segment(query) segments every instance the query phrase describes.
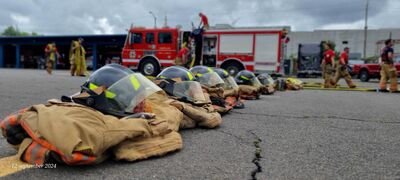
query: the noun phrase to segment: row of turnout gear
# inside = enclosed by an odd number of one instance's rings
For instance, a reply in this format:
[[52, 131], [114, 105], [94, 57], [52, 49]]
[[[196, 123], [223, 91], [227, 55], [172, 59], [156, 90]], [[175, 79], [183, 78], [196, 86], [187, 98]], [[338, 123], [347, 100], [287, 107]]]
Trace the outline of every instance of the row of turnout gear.
[[262, 85], [258, 79], [253, 72], [246, 70], [242, 70], [235, 76], [235, 80], [236, 82], [239, 86], [239, 91], [240, 97], [244, 99], [251, 100], [259, 99], [261, 94], [261, 89]]
[[182, 140], [178, 131], [184, 115], [181, 111], [168, 103], [168, 98], [163, 91], [149, 80], [140, 74], [134, 73], [128, 69], [118, 65], [107, 65], [92, 74], [87, 81], [81, 86], [81, 92], [71, 97], [62, 98], [63, 102], [54, 100], [46, 104], [40, 104], [32, 106], [7, 117], [0, 124], [3, 136], [18, 150], [18, 155], [21, 160], [29, 163], [39, 165], [50, 162], [63, 163], [70, 165], [86, 165], [99, 163], [111, 156], [118, 160], [133, 161], [161, 155], [178, 150], [182, 148]]

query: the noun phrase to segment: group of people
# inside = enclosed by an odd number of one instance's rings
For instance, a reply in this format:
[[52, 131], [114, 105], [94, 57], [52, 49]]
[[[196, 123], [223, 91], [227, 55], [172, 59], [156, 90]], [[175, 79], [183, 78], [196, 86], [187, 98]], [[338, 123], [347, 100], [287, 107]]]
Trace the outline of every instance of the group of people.
[[[335, 61], [336, 56], [333, 43], [328, 42], [324, 44], [324, 49], [325, 49], [321, 66], [323, 72], [324, 84], [324, 88], [329, 88], [336, 87], [338, 82], [343, 77], [350, 88], [356, 88], [356, 85], [352, 82], [351, 77], [348, 66], [349, 60], [349, 53], [350, 49], [346, 46], [340, 54], [338, 62]], [[396, 69], [394, 65], [394, 51], [392, 47], [393, 43], [391, 39], [385, 40], [385, 47], [381, 51], [380, 57], [379, 59], [381, 67], [380, 76], [379, 91], [390, 91], [391, 92], [398, 91], [397, 80], [397, 73]], [[387, 83], [389, 79], [390, 85], [389, 90], [387, 88]]]
[[[86, 52], [83, 46], [82, 45], [83, 41], [82, 37], [77, 40], [73, 40], [71, 44], [69, 55], [70, 71], [71, 76], [85, 76], [86, 74]], [[52, 70], [56, 64], [57, 62], [61, 57], [57, 49], [56, 44], [55, 42], [50, 42], [52, 43], [47, 44], [44, 51], [45, 51], [46, 63], [46, 70], [48, 74], [52, 74]]]
[[352, 82], [348, 67], [349, 59], [349, 53], [350, 49], [347, 47], [344, 48], [339, 57], [339, 61], [337, 63], [335, 59], [336, 55], [333, 43], [328, 42], [324, 44], [324, 48], [325, 50], [323, 55], [323, 59], [321, 65], [324, 81], [324, 88], [329, 88], [336, 87], [338, 82], [343, 77], [350, 88], [356, 88], [356, 85]]

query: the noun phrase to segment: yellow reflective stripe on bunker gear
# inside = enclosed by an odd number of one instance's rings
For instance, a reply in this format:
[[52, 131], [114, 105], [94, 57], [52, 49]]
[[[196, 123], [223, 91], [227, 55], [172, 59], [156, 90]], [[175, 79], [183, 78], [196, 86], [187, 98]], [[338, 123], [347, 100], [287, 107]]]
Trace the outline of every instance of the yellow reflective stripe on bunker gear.
[[250, 80], [250, 79], [242, 75], [239, 77], [246, 80]]
[[193, 77], [191, 73], [189, 72], [187, 72], [187, 74], [189, 78], [189, 80], [193, 80]]
[[224, 70], [225, 71], [223, 71], [225, 75], [228, 75], [228, 72]]
[[207, 68], [209, 72], [213, 72], [213, 69], [209, 67]]
[[138, 90], [140, 87], [140, 83], [135, 76], [131, 76], [130, 79], [132, 85], [135, 90]]

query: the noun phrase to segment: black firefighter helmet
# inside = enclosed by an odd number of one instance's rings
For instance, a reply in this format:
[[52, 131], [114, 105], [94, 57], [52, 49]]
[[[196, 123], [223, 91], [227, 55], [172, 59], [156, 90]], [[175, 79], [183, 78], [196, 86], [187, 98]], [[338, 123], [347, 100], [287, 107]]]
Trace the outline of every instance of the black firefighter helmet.
[[199, 66], [201, 65], [193, 67], [189, 70], [195, 77], [198, 82], [201, 82], [199, 83], [208, 87], [220, 87], [224, 85], [224, 81], [223, 80], [219, 75], [219, 74], [214, 71], [211, 67], [203, 66]]
[[237, 84], [244, 85], [253, 85], [254, 79], [256, 79], [256, 77], [254, 73], [250, 71], [246, 70], [244, 70], [240, 71], [235, 77], [235, 82], [236, 80]]
[[257, 77], [261, 84], [264, 85], [273, 85], [275, 84], [275, 80], [267, 73], [263, 73], [257, 76]]
[[180, 66], [172, 66], [165, 69], [157, 76], [156, 80], [156, 84], [165, 91], [168, 95], [176, 97], [180, 101], [191, 103], [197, 105], [204, 104], [208, 103], [204, 94], [200, 83], [196, 81], [194, 75], [189, 71], [187, 69]]
[[224, 89], [226, 90], [233, 89], [237, 89], [239, 88], [234, 78], [231, 76], [230, 75], [225, 69], [219, 68], [213, 68], [214, 71], [223, 79], [224, 83]]
[[195, 79], [193, 74], [185, 68], [181, 66], [172, 66], [165, 69], [161, 72], [160, 72], [156, 78], [159, 79], [179, 79], [182, 81], [194, 81]]
[[229, 77], [230, 76], [228, 72], [224, 69], [220, 68], [213, 68], [214, 71], [223, 79], [225, 79]]
[[81, 94], [71, 97], [74, 102], [88, 106], [106, 114], [122, 117], [131, 115], [135, 113], [135, 108], [139, 103], [143, 102], [145, 98], [156, 92], [161, 91], [159, 87], [139, 73], [135, 73], [127, 68], [117, 64], [104, 66], [93, 73], [81, 87]]

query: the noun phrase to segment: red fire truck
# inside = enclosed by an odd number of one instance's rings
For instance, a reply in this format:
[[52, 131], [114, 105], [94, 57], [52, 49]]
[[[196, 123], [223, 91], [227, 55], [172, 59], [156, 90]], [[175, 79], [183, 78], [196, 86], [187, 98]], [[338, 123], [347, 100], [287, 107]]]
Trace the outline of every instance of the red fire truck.
[[[282, 47], [282, 37], [283, 29], [276, 29], [258, 28], [230, 29], [214, 29], [208, 30], [201, 34], [200, 42], [196, 42], [196, 48], [201, 48], [196, 50], [196, 64], [200, 64], [213, 67], [220, 67], [225, 69], [231, 74], [235, 74], [239, 71], [245, 69], [258, 73], [260, 72], [279, 73], [280, 69], [280, 63], [283, 57]], [[145, 75], [157, 75], [162, 68], [174, 65], [174, 61], [182, 43], [188, 41], [189, 37], [193, 37], [193, 32], [187, 31], [182, 31], [176, 28], [131, 28], [128, 33], [127, 38], [122, 53], [122, 64], [131, 68], [136, 68]]]

